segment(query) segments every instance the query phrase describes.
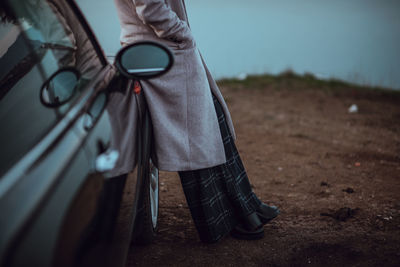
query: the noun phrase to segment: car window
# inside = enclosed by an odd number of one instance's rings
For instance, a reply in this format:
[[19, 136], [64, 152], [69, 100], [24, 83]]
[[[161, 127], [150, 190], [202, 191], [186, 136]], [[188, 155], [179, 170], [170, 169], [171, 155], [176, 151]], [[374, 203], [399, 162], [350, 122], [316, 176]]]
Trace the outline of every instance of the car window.
[[87, 82], [97, 74], [103, 66], [84, 30], [79, 23], [73, 12], [64, 0], [10, 0], [1, 2], [0, 43], [0, 147], [0, 175], [4, 174], [8, 169], [43, 137], [63, 116], [79, 96]]

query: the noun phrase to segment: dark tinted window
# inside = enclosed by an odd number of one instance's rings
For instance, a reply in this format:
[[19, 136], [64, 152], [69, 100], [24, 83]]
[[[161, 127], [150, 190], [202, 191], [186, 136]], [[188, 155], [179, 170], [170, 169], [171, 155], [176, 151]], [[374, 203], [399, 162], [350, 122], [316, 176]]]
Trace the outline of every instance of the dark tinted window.
[[[0, 175], [4, 174], [10, 167], [42, 138], [63, 116], [79, 95], [87, 81], [94, 77], [102, 67], [90, 41], [65, 0], [54, 1], [38, 0], [13, 0], [6, 2], [2, 1], [1, 8], [2, 20], [0, 24], [0, 82]], [[56, 105], [49, 105], [40, 98], [44, 89], [47, 101], [52, 100]], [[66, 94], [70, 88], [72, 97]], [[74, 80], [75, 74], [79, 77]]]

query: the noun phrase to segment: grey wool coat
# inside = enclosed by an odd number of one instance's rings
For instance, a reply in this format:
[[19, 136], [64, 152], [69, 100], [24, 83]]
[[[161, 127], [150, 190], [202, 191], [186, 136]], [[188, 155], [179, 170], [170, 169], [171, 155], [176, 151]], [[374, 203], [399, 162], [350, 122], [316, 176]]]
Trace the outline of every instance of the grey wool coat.
[[[222, 164], [226, 162], [223, 143], [212, 98], [212, 93], [216, 96], [223, 108], [232, 134], [234, 136], [233, 124], [227, 107], [218, 87], [206, 66], [197, 48], [188, 23], [184, 0], [114, 0], [116, 5], [121, 25], [121, 44], [124, 45], [138, 41], [151, 40], [164, 44], [173, 51], [175, 62], [170, 71], [164, 75], [150, 80], [141, 82], [146, 100], [148, 104], [154, 129], [155, 149], [159, 169], [167, 171], [180, 171], [201, 169]], [[119, 142], [122, 149], [131, 148], [134, 144], [134, 139]], [[125, 166], [130, 159], [125, 157]], [[131, 127], [131, 123], [127, 121], [126, 126]], [[127, 136], [123, 133], [116, 133], [124, 137]]]

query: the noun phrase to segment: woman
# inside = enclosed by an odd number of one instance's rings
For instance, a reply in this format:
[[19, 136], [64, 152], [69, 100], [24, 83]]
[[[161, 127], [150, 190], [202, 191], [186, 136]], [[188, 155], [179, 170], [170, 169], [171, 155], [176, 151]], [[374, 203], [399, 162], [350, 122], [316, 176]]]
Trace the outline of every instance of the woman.
[[153, 125], [158, 169], [168, 171], [178, 171], [190, 210], [201, 240], [205, 242], [215, 242], [227, 234], [243, 239], [258, 239], [264, 235], [262, 226], [279, 214], [279, 210], [262, 203], [252, 191], [245, 171], [234, 143], [235, 135], [229, 111], [219, 90], [202, 59], [189, 28], [184, 0], [115, 0], [121, 25], [121, 44], [125, 45], [136, 41], [153, 40], [169, 47], [174, 52], [175, 62], [171, 70], [160, 78], [142, 82], [143, 89], [149, 108]]

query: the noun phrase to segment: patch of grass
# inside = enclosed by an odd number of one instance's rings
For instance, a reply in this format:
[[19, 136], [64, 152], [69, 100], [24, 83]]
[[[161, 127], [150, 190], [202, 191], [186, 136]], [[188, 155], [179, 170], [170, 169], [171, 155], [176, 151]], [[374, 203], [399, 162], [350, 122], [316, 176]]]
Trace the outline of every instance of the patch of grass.
[[331, 79], [325, 80], [319, 79], [309, 72], [303, 75], [297, 74], [290, 70], [283, 72], [278, 75], [265, 74], [261, 75], [249, 75], [246, 79], [241, 80], [234, 78], [218, 80], [218, 85], [236, 89], [245, 89], [260, 90], [268, 88], [277, 89], [301, 90], [308, 89], [314, 89], [323, 90], [336, 94], [353, 92], [351, 93], [360, 94], [369, 93], [372, 91], [380, 95], [389, 95], [397, 98], [400, 97], [400, 91], [381, 87], [363, 86], [350, 83], [336, 79]]

